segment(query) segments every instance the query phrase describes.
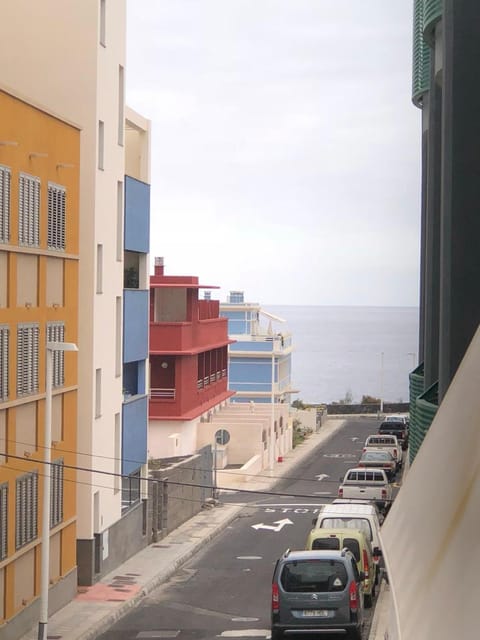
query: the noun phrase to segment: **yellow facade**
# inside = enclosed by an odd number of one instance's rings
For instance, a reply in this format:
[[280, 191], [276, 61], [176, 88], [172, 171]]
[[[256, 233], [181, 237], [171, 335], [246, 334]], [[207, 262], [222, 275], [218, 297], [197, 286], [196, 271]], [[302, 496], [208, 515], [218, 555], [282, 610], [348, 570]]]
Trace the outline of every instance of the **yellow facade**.
[[[60, 341], [78, 343], [79, 174], [80, 160], [80, 133], [78, 129], [0, 90], [0, 170], [9, 174], [10, 194], [7, 211], [2, 212], [9, 217], [9, 231], [0, 236], [0, 326], [8, 335], [8, 393], [0, 396], [0, 452], [7, 455], [0, 458], [0, 486], [5, 489], [7, 513], [1, 513], [4, 503], [0, 501], [0, 530], [7, 525], [6, 557], [0, 560], [0, 624], [13, 618], [39, 596], [43, 485], [44, 431], [45, 401], [45, 344], [47, 340], [47, 326], [60, 325], [64, 334]], [[76, 491], [77, 387], [77, 354], [65, 352], [62, 382], [53, 385], [51, 462], [63, 460], [63, 481], [58, 482], [63, 498], [58, 500], [63, 512], [51, 529], [50, 580], [53, 585], [76, 569]], [[27, 542], [20, 542], [16, 528], [20, 523], [16, 495], [18, 478], [33, 472], [39, 473], [36, 506], [36, 526], [30, 527]], [[39, 187], [38, 241], [25, 242], [25, 237], [32, 232], [19, 213], [20, 177], [34, 178]], [[19, 371], [24, 369], [18, 360], [19, 340], [19, 325], [38, 328], [38, 350], [31, 364], [37, 376], [28, 372], [26, 386], [19, 387]], [[64, 194], [64, 226], [48, 213], [49, 191]], [[55, 241], [63, 246], [51, 248]]]

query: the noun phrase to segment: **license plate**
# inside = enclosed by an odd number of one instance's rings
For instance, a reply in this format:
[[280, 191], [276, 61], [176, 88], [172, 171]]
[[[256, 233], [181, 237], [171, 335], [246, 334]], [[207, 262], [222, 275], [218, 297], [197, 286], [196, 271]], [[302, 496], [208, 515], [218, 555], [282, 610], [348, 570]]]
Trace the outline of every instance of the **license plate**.
[[328, 617], [328, 610], [304, 610], [303, 612], [303, 616], [306, 617]]

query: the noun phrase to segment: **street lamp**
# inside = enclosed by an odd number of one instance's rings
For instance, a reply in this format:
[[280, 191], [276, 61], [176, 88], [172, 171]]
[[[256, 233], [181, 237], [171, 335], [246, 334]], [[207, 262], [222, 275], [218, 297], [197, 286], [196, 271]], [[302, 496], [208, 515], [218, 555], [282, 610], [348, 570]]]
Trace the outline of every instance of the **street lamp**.
[[271, 408], [270, 431], [270, 461], [269, 466], [272, 471], [274, 469], [275, 447], [275, 431], [274, 427], [275, 421], [275, 395], [274, 391], [275, 377], [275, 338], [272, 338], [272, 347], [271, 370]]
[[49, 576], [50, 532], [51, 452], [52, 410], [52, 396], [53, 352], [78, 351], [77, 345], [73, 343], [57, 342], [46, 342], [46, 384], [45, 411], [44, 444], [44, 478], [42, 512], [42, 530], [41, 563], [40, 606], [40, 614], [38, 630], [38, 640], [47, 640]]
[[384, 352], [381, 352], [381, 356], [380, 375], [380, 413], [383, 413], [383, 379], [384, 359]]

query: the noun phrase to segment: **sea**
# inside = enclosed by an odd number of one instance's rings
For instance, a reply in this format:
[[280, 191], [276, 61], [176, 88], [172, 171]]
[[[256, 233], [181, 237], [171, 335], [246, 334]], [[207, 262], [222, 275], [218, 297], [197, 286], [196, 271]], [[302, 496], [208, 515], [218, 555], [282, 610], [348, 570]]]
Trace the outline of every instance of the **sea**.
[[297, 399], [307, 403], [328, 403], [340, 401], [347, 398], [354, 403], [359, 403], [364, 395], [381, 398], [386, 402], [407, 402], [409, 398], [409, 372], [418, 364], [419, 311], [417, 307], [310, 306], [264, 306], [265, 311], [281, 318], [286, 322], [271, 321], [274, 331], [291, 331], [293, 344], [292, 363], [292, 386], [299, 392], [292, 395], [292, 401]]

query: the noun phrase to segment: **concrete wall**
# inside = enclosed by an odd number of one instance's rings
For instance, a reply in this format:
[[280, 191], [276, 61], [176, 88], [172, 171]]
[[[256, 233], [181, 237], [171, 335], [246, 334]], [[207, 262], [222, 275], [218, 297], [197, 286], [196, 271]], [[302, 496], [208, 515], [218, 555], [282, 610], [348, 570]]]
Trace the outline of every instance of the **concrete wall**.
[[203, 448], [198, 454], [180, 459], [159, 459], [150, 461], [149, 472], [150, 477], [159, 481], [149, 483], [149, 522], [151, 522], [151, 542], [155, 542], [163, 537], [200, 511], [207, 500], [212, 497], [213, 483], [212, 467], [213, 463], [211, 447]]

